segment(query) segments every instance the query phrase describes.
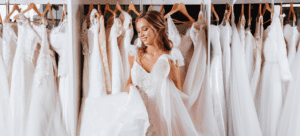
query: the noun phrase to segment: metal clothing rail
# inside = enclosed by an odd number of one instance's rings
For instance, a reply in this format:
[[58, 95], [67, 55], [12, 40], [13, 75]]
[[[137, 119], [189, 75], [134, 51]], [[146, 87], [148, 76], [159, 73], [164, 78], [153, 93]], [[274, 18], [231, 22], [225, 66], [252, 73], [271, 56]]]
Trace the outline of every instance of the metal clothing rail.
[[[272, 3], [272, 1], [274, 1], [274, 3], [288, 3], [292, 2], [295, 3], [300, 3], [300, 0], [240, 0], [236, 0], [235, 4], [242, 4], [242, 3], [246, 4], [250, 3], [253, 4], [251, 3], [255, 4], [255, 3], [257, 4], [261, 2], [262, 3], [269, 2], [267, 3]], [[228, 3], [228, 4], [232, 3], [233, 0], [212, 0], [210, 1], [214, 4], [224, 4]]]

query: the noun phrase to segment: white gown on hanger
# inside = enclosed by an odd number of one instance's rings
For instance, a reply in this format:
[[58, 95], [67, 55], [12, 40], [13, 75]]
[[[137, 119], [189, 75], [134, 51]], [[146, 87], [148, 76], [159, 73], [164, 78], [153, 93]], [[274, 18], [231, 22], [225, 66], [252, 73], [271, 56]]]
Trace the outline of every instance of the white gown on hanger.
[[3, 60], [5, 65], [6, 71], [6, 73], [8, 80], [9, 85], [11, 85], [12, 75], [12, 69], [14, 58], [16, 52], [18, 36], [17, 35], [18, 28], [17, 24], [11, 23], [5, 23], [4, 21], [3, 26], [3, 33], [2, 50]]
[[5, 66], [3, 62], [1, 55], [0, 58], [0, 95], [1, 93], [0, 98], [0, 136], [9, 136], [9, 127], [8, 123], [9, 119], [8, 117], [9, 111], [9, 85], [7, 79], [5, 68]]
[[[256, 21], [256, 27], [254, 36], [255, 38], [254, 49], [253, 53], [254, 59], [254, 68], [253, 75], [250, 81], [251, 81], [251, 85], [252, 95], [255, 101], [257, 100], [256, 96], [259, 89], [258, 90], [258, 85], [260, 81], [261, 75], [262, 58], [261, 53], [262, 55], [263, 33], [263, 22], [260, 22], [260, 19], [263, 19], [263, 16], [260, 16]], [[258, 113], [258, 110], [257, 111]]]
[[[30, 107], [28, 117], [27, 130], [25, 131], [27, 136], [55, 136], [53, 135], [67, 136], [66, 129], [62, 117], [62, 110], [58, 92], [57, 90], [56, 73], [57, 71], [54, 51], [50, 49], [50, 47], [46, 30], [46, 25], [44, 24], [39, 26], [40, 30], [41, 46], [34, 75], [32, 87], [32, 95], [30, 103]], [[60, 38], [63, 38], [62, 40], [67, 40], [63, 37], [59, 37], [57, 40]]]
[[[300, 70], [299, 72], [300, 66], [300, 52], [298, 51], [295, 56], [294, 61], [293, 67], [291, 69], [293, 80], [289, 82], [289, 85], [286, 94], [285, 100], [277, 127], [277, 132], [276, 136], [299, 136], [300, 134], [300, 128], [299, 130], [300, 124], [300, 115], [299, 117], [300, 109], [300, 103], [299, 99], [300, 95]], [[299, 42], [298, 45], [298, 49], [300, 45], [300, 43]]]
[[[219, 24], [220, 32], [220, 39], [222, 51], [222, 62], [223, 76], [223, 80], [224, 84], [225, 94], [228, 94], [229, 88], [229, 78], [230, 74], [231, 60], [231, 53], [230, 46], [231, 42], [232, 30], [229, 21], [225, 20], [225, 17], [224, 17], [222, 22], [220, 26]], [[227, 12], [226, 10], [225, 13]]]
[[[189, 33], [185, 39], [181, 41], [185, 47], [191, 45], [184, 44], [185, 42], [184, 40], [188, 40], [191, 39], [193, 43], [193, 51], [188, 68], [187, 67], [186, 77], [183, 84], [183, 89], [181, 96], [191, 118], [196, 129], [198, 135], [204, 135], [219, 136], [219, 132], [218, 130], [217, 123], [214, 116], [213, 109], [212, 93], [207, 85], [208, 81], [207, 76], [208, 72], [207, 71], [207, 46], [206, 35], [207, 27], [203, 20], [199, 20], [193, 24], [191, 28], [188, 32]], [[187, 53], [186, 56], [188, 58]]]
[[27, 124], [28, 115], [32, 89], [33, 77], [35, 69], [38, 54], [39, 50], [37, 48], [37, 44], [42, 44], [41, 33], [45, 26], [41, 25], [30, 24], [24, 15], [21, 13], [19, 14], [20, 20], [18, 20], [18, 43], [16, 51], [14, 58], [12, 70], [12, 75], [10, 97], [10, 106], [11, 110], [10, 116], [10, 120], [12, 131], [11, 129], [11, 134], [15, 136], [19, 136], [24, 135]]
[[68, 39], [68, 29], [67, 20], [65, 19], [60, 25], [52, 29], [51, 33], [50, 34], [50, 42], [54, 50], [59, 54], [58, 71], [59, 82], [58, 89], [62, 111], [63, 118], [68, 134], [72, 133], [71, 132], [71, 123], [70, 125], [71, 118], [70, 120], [71, 115], [70, 111], [72, 111], [71, 106], [73, 103], [71, 100], [72, 92], [70, 88], [70, 84], [69, 69], [69, 65], [68, 61], [70, 60], [69, 55], [69, 49], [70, 47]]
[[254, 56], [253, 52], [255, 45], [255, 40], [251, 32], [249, 26], [246, 31], [245, 48], [245, 56], [247, 72], [249, 80], [250, 83], [251, 81], [251, 80], [253, 76], [254, 66]]
[[240, 38], [242, 46], [244, 47], [243, 50], [245, 53], [245, 47], [246, 44], [245, 39], [246, 41], [245, 37], [246, 39], [245, 34], [245, 25], [242, 23], [245, 18], [244, 14], [243, 16], [242, 14], [242, 18], [239, 19], [239, 24], [238, 22], [237, 28]]
[[251, 95], [251, 90], [249, 80], [247, 74], [246, 65], [244, 57], [244, 48], [242, 44], [235, 24], [233, 19], [235, 14], [232, 14], [232, 39], [231, 54], [232, 52], [231, 59], [231, 66], [230, 83], [230, 88], [229, 92], [226, 96], [228, 109], [228, 135], [233, 136], [262, 136], [261, 130], [259, 126], [258, 118], [254, 104], [253, 98]]
[[282, 85], [282, 81], [290, 81], [292, 78], [287, 57], [286, 45], [284, 40], [283, 31], [279, 19], [280, 7], [275, 6], [275, 11], [271, 25], [269, 27], [269, 31], [266, 37], [263, 50], [265, 61], [263, 68], [261, 83], [260, 97], [259, 102], [259, 111], [258, 113], [261, 129], [264, 136], [275, 136], [278, 122], [282, 107], [282, 89], [283, 89]]
[[119, 47], [120, 47], [120, 51], [121, 55], [124, 73], [125, 81], [127, 81], [129, 77], [130, 71], [130, 67], [128, 59], [128, 53], [127, 46], [131, 45], [131, 41], [134, 33], [133, 30], [132, 22], [132, 18], [127, 12], [123, 12], [120, 16], [119, 18], [122, 20], [123, 20], [123, 27], [122, 36], [122, 40]]
[[220, 136], [224, 136], [226, 135], [225, 126], [227, 126], [227, 121], [225, 97], [223, 80], [222, 65], [222, 54], [220, 42], [220, 28], [214, 25], [210, 25], [210, 40], [212, 47], [211, 69], [210, 79], [212, 95], [213, 97], [214, 115], [216, 119], [218, 125]]
[[290, 68], [291, 70], [294, 62], [294, 59], [296, 55], [296, 46], [298, 43], [300, 36], [299, 38], [299, 33], [297, 29], [297, 26], [293, 27], [289, 24], [287, 24], [286, 26], [285, 24], [284, 31], [284, 37], [287, 43], [287, 47], [288, 49], [287, 53], [288, 55], [288, 59]]
[[118, 18], [114, 18], [113, 24], [110, 31], [109, 41], [110, 41], [108, 53], [109, 63], [110, 67], [112, 83], [112, 94], [120, 93], [125, 91], [126, 84], [124, 72], [123, 68], [122, 59], [119, 47], [118, 38], [122, 33], [122, 30], [123, 28], [121, 20]]

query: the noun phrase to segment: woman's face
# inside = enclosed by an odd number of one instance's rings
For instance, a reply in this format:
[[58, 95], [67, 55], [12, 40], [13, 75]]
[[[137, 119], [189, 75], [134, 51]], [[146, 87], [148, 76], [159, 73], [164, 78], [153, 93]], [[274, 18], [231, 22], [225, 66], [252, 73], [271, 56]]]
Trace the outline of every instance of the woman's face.
[[142, 18], [140, 19], [139, 19], [136, 25], [137, 30], [138, 34], [138, 36], [145, 45], [153, 45], [155, 37], [155, 33], [154, 31], [147, 21], [143, 18]]

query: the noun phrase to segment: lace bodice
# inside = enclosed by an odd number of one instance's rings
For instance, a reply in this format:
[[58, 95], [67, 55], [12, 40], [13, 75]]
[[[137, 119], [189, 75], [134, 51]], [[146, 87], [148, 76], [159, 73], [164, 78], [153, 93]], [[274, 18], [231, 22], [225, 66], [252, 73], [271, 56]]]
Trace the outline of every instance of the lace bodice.
[[291, 67], [292, 65], [292, 64], [296, 55], [296, 45], [298, 44], [299, 38], [299, 33], [297, 29], [297, 26], [293, 27], [291, 25], [287, 24], [286, 26], [285, 24], [284, 31], [284, 36], [287, 42], [288, 52], [287, 51], [288, 55], [288, 60]]
[[17, 46], [17, 38], [18, 40], [17, 33], [17, 24], [7, 23], [3, 23], [3, 36], [2, 47], [3, 49], [1, 53], [3, 54], [3, 60], [5, 65], [6, 71], [6, 73], [8, 77], [11, 76], [11, 72], [13, 61], [15, 54]]
[[55, 51], [59, 54], [58, 71], [58, 76], [66, 76], [66, 75], [68, 72], [68, 53], [69, 51], [67, 50], [69, 45], [68, 42], [70, 42], [66, 39], [68, 39], [68, 32], [67, 25], [68, 27], [66, 20], [64, 20], [64, 22], [57, 27], [52, 30], [50, 36], [50, 40], [51, 44]]

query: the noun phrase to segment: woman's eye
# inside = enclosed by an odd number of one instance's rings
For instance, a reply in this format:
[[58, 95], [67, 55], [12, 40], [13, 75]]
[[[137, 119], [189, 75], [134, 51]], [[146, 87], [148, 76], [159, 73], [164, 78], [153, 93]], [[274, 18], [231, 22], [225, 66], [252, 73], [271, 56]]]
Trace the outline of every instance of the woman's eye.
[[147, 28], [142, 29], [145, 31], [146, 31], [149, 29]]

